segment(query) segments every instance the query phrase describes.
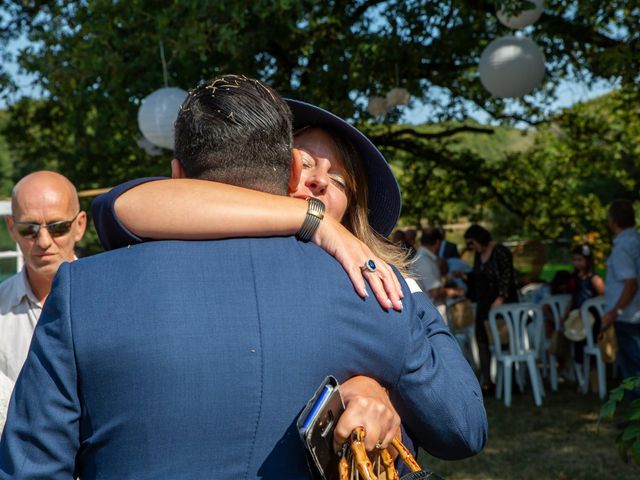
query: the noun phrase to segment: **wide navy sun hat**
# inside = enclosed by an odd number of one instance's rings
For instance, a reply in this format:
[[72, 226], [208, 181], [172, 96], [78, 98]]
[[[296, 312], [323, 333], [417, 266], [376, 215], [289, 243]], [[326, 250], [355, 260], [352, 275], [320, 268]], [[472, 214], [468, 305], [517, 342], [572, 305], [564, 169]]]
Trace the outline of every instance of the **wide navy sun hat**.
[[401, 209], [401, 195], [397, 181], [390, 167], [385, 158], [368, 137], [351, 125], [336, 115], [319, 107], [297, 100], [285, 99], [293, 114], [293, 124], [294, 130], [309, 126], [330, 129], [340, 134], [353, 145], [363, 163], [368, 179], [368, 193], [369, 223], [376, 232], [386, 237], [392, 232], [399, 218]]

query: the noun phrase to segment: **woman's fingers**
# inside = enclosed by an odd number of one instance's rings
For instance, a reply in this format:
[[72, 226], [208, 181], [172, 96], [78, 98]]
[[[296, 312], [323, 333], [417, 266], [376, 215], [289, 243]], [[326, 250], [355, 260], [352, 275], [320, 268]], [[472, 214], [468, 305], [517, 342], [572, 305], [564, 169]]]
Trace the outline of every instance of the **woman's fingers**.
[[382, 280], [380, 275], [376, 272], [363, 271], [363, 276], [367, 281], [375, 297], [383, 308], [386, 309], [394, 308], [393, 302], [390, 298], [388, 293], [385, 288], [385, 285]]
[[369, 451], [373, 450], [379, 441], [383, 449], [389, 445], [394, 435], [397, 435], [400, 427], [400, 418], [393, 406], [385, 389], [373, 378], [362, 376], [355, 376], [342, 383], [340, 389], [346, 407], [344, 412], [337, 424], [334, 433], [334, 439], [338, 448], [342, 445], [356, 427], [361, 426], [365, 428], [366, 436], [364, 440], [365, 448]]
[[[330, 254], [336, 258], [346, 271], [357, 293], [363, 298], [367, 296], [366, 282], [368, 283], [373, 294], [384, 309], [393, 308], [397, 310], [402, 310], [402, 290], [396, 275], [387, 263], [375, 256], [368, 246], [354, 236], [343, 226], [331, 218], [325, 218], [314, 235], [313, 241]], [[367, 270], [366, 265], [371, 259], [375, 264], [375, 271]]]
[[382, 262], [382, 267], [380, 271], [380, 275], [385, 287], [385, 289], [396, 310], [402, 310], [402, 301], [403, 295], [399, 280], [393, 270], [386, 262]]
[[[368, 296], [366, 285], [366, 282], [360, 269], [354, 266], [350, 267], [345, 266], [345, 264], [341, 262], [351, 281], [356, 291], [360, 297], [364, 298]], [[340, 258], [336, 257], [338, 260]]]
[[367, 451], [374, 451], [379, 444], [383, 448], [387, 447], [398, 431], [400, 423], [399, 417], [391, 405], [385, 401], [364, 395], [354, 397], [339, 420], [334, 431], [334, 447], [339, 448], [349, 437], [351, 433], [356, 427], [361, 426], [365, 428], [366, 436], [363, 442]]
[[363, 270], [363, 275], [371, 287], [374, 294], [380, 303], [385, 308], [393, 308], [399, 311], [403, 308], [401, 300], [402, 291], [398, 280], [394, 272], [383, 260], [376, 259], [376, 271]]

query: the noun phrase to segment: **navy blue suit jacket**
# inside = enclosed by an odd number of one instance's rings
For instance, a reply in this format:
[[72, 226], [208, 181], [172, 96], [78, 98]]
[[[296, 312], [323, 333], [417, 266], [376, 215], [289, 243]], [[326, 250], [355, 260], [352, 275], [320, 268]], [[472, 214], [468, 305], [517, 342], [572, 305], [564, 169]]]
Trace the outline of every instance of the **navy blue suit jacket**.
[[296, 417], [324, 376], [334, 374], [340, 381], [359, 373], [374, 377], [387, 387], [405, 425], [417, 442], [437, 457], [460, 458], [480, 451], [486, 440], [486, 417], [477, 383], [457, 345], [431, 305], [406, 293], [404, 312], [384, 312], [373, 297], [361, 301], [340, 265], [316, 246], [289, 237], [198, 242], [166, 241], [141, 244], [62, 265], [37, 327], [28, 357], [16, 385], [0, 447], [0, 478], [95, 479], [309, 478], [301, 443], [294, 427]]

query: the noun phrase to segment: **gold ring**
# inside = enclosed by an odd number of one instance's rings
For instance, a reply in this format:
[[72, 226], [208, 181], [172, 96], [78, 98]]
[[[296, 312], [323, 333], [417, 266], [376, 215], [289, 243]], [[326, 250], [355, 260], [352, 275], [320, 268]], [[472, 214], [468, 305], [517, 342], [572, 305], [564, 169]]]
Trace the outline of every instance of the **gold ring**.
[[382, 443], [383, 442], [379, 441], [375, 444], [375, 449], [377, 450], [381, 450], [382, 448]]

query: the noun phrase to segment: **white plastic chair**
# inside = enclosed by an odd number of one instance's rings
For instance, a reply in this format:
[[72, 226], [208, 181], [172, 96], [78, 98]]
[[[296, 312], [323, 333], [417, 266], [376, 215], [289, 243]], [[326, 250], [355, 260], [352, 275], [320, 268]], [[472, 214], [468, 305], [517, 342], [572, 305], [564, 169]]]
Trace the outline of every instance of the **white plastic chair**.
[[598, 391], [600, 399], [604, 399], [606, 395], [606, 374], [605, 365], [602, 359], [599, 347], [595, 341], [593, 335], [592, 328], [588, 320], [589, 310], [595, 311], [602, 318], [605, 308], [604, 297], [595, 297], [584, 302], [580, 309], [580, 315], [586, 334], [586, 344], [583, 351], [584, 355], [583, 368], [581, 373], [576, 366], [576, 375], [581, 390], [583, 394], [587, 394], [589, 387], [590, 357], [593, 357], [596, 365], [598, 384]]
[[523, 303], [533, 303], [534, 299], [540, 290], [544, 287], [544, 283], [529, 283], [517, 291], [519, 301]]
[[[561, 328], [560, 321], [567, 308], [571, 301], [571, 294], [559, 294], [548, 296], [541, 300], [539, 304], [542, 309], [546, 304], [551, 311], [553, 319], [555, 332], [561, 332]], [[541, 355], [540, 359], [543, 364], [543, 373], [546, 374], [547, 367], [550, 375], [550, 383], [552, 391], [557, 391], [558, 387], [558, 383], [557, 358], [555, 354], [550, 353], [550, 340], [545, 337], [543, 328], [542, 347], [540, 351]]]
[[[517, 304], [507, 304], [491, 309], [489, 313], [489, 323], [493, 338], [495, 356], [497, 364], [496, 398], [500, 399], [504, 392], [504, 402], [506, 406], [511, 406], [512, 390], [512, 366], [518, 370], [518, 364], [525, 364], [529, 373], [534, 399], [536, 406], [541, 406], [543, 388], [539, 371], [536, 364], [537, 352], [535, 347], [541, 344], [542, 335], [543, 317], [541, 309], [538, 305], [529, 303], [521, 303]], [[508, 351], [504, 351], [501, 344], [497, 322], [497, 317], [502, 317], [506, 324], [509, 342]], [[519, 374], [515, 377], [523, 390], [523, 375]], [[530, 330], [526, 327], [532, 322], [534, 327]], [[531, 338], [533, 331], [536, 338]]]

